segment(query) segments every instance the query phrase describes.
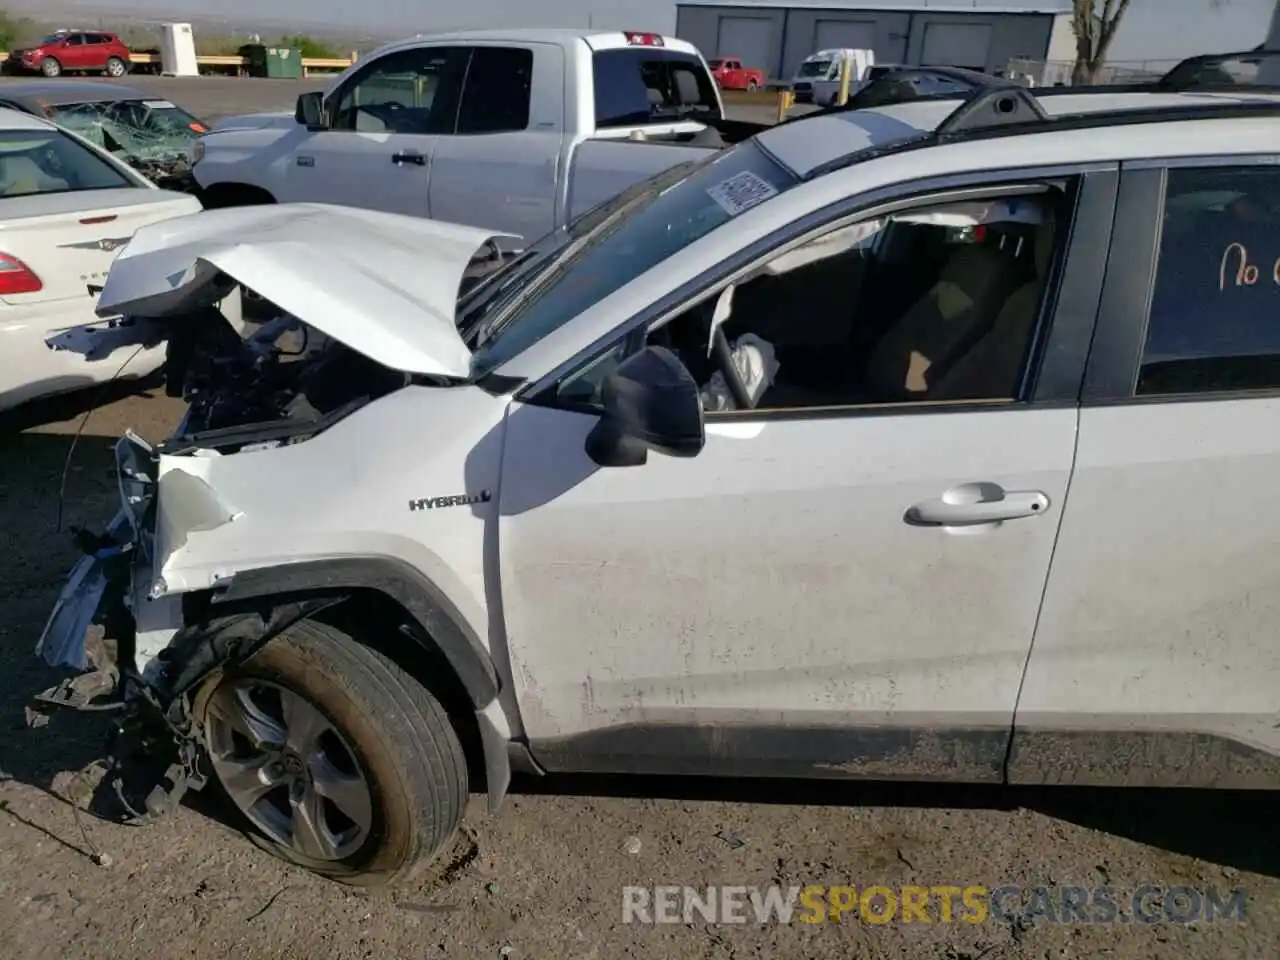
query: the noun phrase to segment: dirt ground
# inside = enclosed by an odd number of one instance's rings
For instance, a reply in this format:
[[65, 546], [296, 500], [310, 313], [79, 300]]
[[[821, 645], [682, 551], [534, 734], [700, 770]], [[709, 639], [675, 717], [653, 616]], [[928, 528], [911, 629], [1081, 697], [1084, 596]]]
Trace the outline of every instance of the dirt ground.
[[[180, 405], [153, 390], [120, 397], [81, 421], [90, 397], [73, 397], [0, 420], [0, 658], [0, 956], [5, 960], [99, 958], [154, 960], [234, 956], [243, 960], [442, 957], [587, 960], [645, 957], [738, 960], [754, 957], [998, 960], [1274, 958], [1280, 933], [1280, 801], [1273, 795], [1068, 791], [1003, 791], [841, 783], [812, 784], [611, 778], [518, 782], [502, 816], [491, 820], [474, 797], [462, 835], [435, 871], [411, 888], [361, 895], [282, 865], [246, 842], [234, 814], [197, 795], [169, 821], [141, 827], [120, 826], [77, 811], [82, 772], [101, 756], [107, 725], [100, 718], [60, 715], [45, 730], [25, 730], [22, 710], [29, 696], [59, 679], [33, 659], [32, 648], [75, 555], [65, 528], [105, 523], [115, 506], [110, 444], [126, 426], [157, 440], [177, 423]], [[1174, 923], [963, 923], [863, 923], [851, 912], [839, 924], [709, 924], [696, 914], [672, 924], [623, 923], [624, 886], [704, 888], [709, 885], [983, 886], [1115, 888], [1123, 920], [1131, 892], [1143, 885], [1248, 894], [1244, 919]], [[282, 81], [142, 78], [127, 81], [208, 117], [290, 106], [303, 85]], [[65, 465], [64, 511], [57, 531]]]
[[[168, 822], [125, 827], [76, 811], [82, 772], [101, 754], [106, 723], [95, 717], [62, 714], [43, 730], [25, 730], [22, 711], [29, 695], [58, 679], [32, 657], [32, 648], [74, 555], [67, 536], [55, 532], [62, 475], [73, 437], [83, 428], [66, 473], [64, 525], [103, 523], [113, 508], [110, 443], [126, 426], [157, 440], [177, 422], [179, 405], [153, 390], [115, 399], [84, 421], [72, 418], [92, 399], [72, 397], [0, 422], [0, 524], [7, 549], [0, 558], [0, 924], [0, 955], [8, 960], [95, 958], [296, 958], [346, 960], [369, 957], [584, 958], [944, 958], [954, 960], [1095, 958], [1274, 958], [1280, 938], [1280, 828], [1276, 795], [1147, 794], [1088, 791], [1001, 791], [846, 783], [713, 782], [632, 778], [519, 782], [504, 814], [492, 820], [474, 796], [463, 833], [438, 868], [412, 887], [361, 895], [283, 865], [246, 842], [233, 813], [197, 795]], [[710, 925], [699, 915], [664, 926], [623, 922], [623, 886], [774, 885], [928, 886], [1115, 887], [1123, 917], [1130, 893], [1142, 885], [1248, 892], [1244, 917], [1192, 923], [1005, 923], [865, 923], [848, 913], [839, 924], [756, 923]]]

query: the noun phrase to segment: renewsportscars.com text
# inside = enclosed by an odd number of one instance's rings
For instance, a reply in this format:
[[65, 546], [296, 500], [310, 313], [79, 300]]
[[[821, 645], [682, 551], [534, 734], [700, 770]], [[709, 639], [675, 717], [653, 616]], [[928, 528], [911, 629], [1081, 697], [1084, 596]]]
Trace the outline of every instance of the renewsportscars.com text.
[[1147, 884], [1126, 892], [1107, 886], [1024, 887], [1007, 885], [991, 888], [982, 885], [890, 886], [726, 886], [698, 888], [685, 886], [623, 887], [622, 918], [624, 923], [687, 924], [699, 919], [706, 923], [766, 924], [863, 922], [872, 924], [903, 923], [968, 923], [1140, 924], [1244, 921], [1247, 891]]

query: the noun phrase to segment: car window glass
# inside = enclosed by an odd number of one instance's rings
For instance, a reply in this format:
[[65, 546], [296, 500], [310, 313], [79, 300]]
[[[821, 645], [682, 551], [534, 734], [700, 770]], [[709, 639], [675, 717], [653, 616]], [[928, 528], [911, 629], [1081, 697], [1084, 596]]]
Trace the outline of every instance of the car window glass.
[[[776, 410], [953, 402], [1015, 401], [1021, 399], [1061, 227], [1065, 196], [1056, 190], [1036, 194], [924, 206], [886, 217], [841, 227], [782, 254], [735, 283], [728, 316], [720, 327], [735, 366], [740, 364], [751, 410]], [[742, 395], [733, 389], [712, 341], [713, 295], [651, 334], [649, 342], [675, 351], [701, 386], [707, 413], [742, 411]], [[558, 394], [577, 405], [594, 403], [606, 372], [597, 364], [566, 380]]]
[[458, 90], [469, 50], [443, 47], [404, 50], [381, 57], [355, 76], [337, 93], [330, 125], [332, 129], [376, 133], [404, 133], [415, 134], [452, 133], [455, 124]]
[[111, 152], [123, 156], [142, 158], [160, 158], [184, 154], [192, 142], [206, 129], [197, 119], [168, 101], [118, 100], [63, 104], [49, 107], [47, 111], [50, 118], [59, 124]]
[[704, 112], [715, 112], [718, 108], [714, 81], [695, 55], [651, 47], [629, 47], [596, 52], [593, 57], [596, 125], [602, 128], [645, 124], [674, 120]]
[[473, 52], [466, 74], [458, 120], [457, 133], [468, 134], [519, 131], [526, 129], [529, 122], [534, 51], [526, 48], [478, 47]]
[[102, 158], [61, 131], [51, 130], [0, 130], [0, 217], [4, 217], [2, 199], [35, 195], [138, 186]]
[[1280, 387], [1280, 325], [1275, 321], [1280, 308], [1280, 171], [1270, 166], [1236, 167], [1179, 168], [1169, 171], [1160, 249], [1137, 394], [1144, 395], [1209, 392]]
[[85, 37], [82, 35], [74, 35], [67, 38], [67, 44], [72, 46], [85, 45]]
[[709, 155], [708, 160], [675, 166], [589, 212], [571, 226], [566, 237], [556, 233], [543, 239], [548, 243], [567, 243], [566, 252], [526, 287], [517, 285], [507, 306], [495, 305], [495, 315], [504, 316], [503, 325], [475, 351], [474, 361], [476, 373], [496, 368], [634, 279], [757, 204], [769, 202], [798, 183], [794, 175], [767, 156], [751, 139], [729, 149]]

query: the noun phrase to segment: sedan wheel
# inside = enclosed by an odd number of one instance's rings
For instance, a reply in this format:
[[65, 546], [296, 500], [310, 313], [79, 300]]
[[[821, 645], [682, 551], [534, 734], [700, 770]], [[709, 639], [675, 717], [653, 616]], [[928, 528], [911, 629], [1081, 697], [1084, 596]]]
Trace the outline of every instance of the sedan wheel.
[[213, 769], [232, 802], [270, 839], [311, 861], [340, 861], [359, 850], [368, 838], [372, 827], [372, 795], [368, 779], [351, 747], [324, 714], [303, 696], [271, 682], [249, 680], [224, 684], [211, 697], [206, 715], [207, 744]]

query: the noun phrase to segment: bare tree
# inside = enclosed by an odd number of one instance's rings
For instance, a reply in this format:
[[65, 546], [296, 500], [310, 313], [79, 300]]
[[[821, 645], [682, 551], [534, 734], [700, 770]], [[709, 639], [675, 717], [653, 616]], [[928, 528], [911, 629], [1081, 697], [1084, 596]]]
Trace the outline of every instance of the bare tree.
[[1073, 29], [1076, 39], [1076, 58], [1072, 75], [1072, 84], [1090, 84], [1095, 82], [1102, 67], [1118, 26], [1130, 5], [1131, 0], [1073, 0]]

